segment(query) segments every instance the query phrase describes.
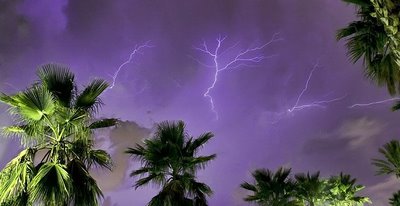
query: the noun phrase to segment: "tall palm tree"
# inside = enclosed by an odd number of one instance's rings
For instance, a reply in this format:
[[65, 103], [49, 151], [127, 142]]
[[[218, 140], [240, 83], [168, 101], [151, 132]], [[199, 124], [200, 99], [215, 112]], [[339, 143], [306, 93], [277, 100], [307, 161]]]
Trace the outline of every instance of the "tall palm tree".
[[333, 176], [328, 180], [327, 185], [327, 191], [329, 195], [328, 198], [329, 205], [336, 206], [361, 206], [365, 203], [371, 203], [368, 197], [357, 196], [356, 194], [360, 191], [366, 187], [359, 185], [355, 185], [356, 179], [351, 178], [351, 176], [342, 173], [341, 172], [339, 176]]
[[379, 85], [386, 85], [390, 94], [392, 95], [399, 93], [400, 73], [400, 41], [398, 29], [399, 19], [398, 12], [400, 7], [390, 0], [383, 0], [384, 2], [377, 0], [343, 0], [343, 1], [354, 5], [358, 8], [357, 15], [359, 19], [348, 24], [348, 26], [337, 31], [337, 39], [345, 39], [350, 60], [354, 63], [362, 58], [365, 69], [365, 74]]
[[141, 187], [151, 183], [161, 186], [161, 190], [156, 196], [152, 198], [148, 205], [153, 206], [207, 206], [207, 200], [206, 198], [212, 194], [211, 188], [207, 185], [196, 180], [196, 173], [198, 169], [203, 169], [209, 161], [215, 159], [216, 155], [201, 156], [197, 156], [198, 150], [214, 136], [211, 132], [205, 133], [196, 138], [190, 137], [185, 129], [184, 121], [172, 122], [165, 121], [157, 125], [156, 131], [153, 137], [145, 140], [143, 145], [138, 144], [133, 148], [128, 148], [127, 153], [140, 160], [142, 164], [141, 168], [133, 171], [130, 176], [142, 176], [136, 181], [135, 188]]
[[398, 178], [400, 178], [400, 142], [397, 140], [393, 140], [384, 145], [383, 148], [380, 148], [379, 151], [385, 158], [384, 160], [382, 159], [373, 159], [373, 160], [372, 164], [376, 166], [378, 169], [377, 173], [378, 175], [387, 174], [393, 174]]
[[302, 174], [297, 174], [295, 175], [296, 193], [295, 195], [298, 200], [302, 202], [302, 205], [314, 206], [322, 204], [327, 201], [328, 197], [328, 192], [327, 194], [326, 189], [327, 181], [320, 179], [320, 175], [319, 172], [317, 172], [313, 174], [308, 173], [306, 174], [300, 173]]
[[95, 80], [88, 84], [82, 91], [78, 90], [74, 80], [74, 75], [64, 66], [53, 64], [48, 64], [40, 67], [38, 71], [39, 80], [30, 87], [25, 90], [12, 95], [1, 94], [0, 101], [9, 105], [9, 111], [16, 120], [16, 125], [5, 127], [3, 131], [5, 135], [19, 137], [24, 148], [17, 156], [6, 165], [0, 173], [0, 205], [45, 205], [54, 206], [63, 205], [93, 206], [98, 205], [98, 198], [102, 196], [101, 190], [88, 172], [94, 166], [111, 169], [111, 158], [105, 150], [97, 150], [93, 148], [92, 130], [116, 125], [117, 119], [106, 119], [94, 120], [94, 115], [101, 105], [100, 95], [107, 87], [107, 83], [102, 80]]
[[244, 198], [245, 201], [257, 203], [258, 205], [269, 206], [292, 206], [299, 205], [297, 201], [294, 198], [294, 193], [295, 187], [293, 182], [289, 177], [291, 169], [279, 168], [274, 174], [271, 170], [259, 169], [255, 170], [252, 175], [256, 183], [252, 184], [247, 182], [242, 183], [241, 187], [253, 193]]

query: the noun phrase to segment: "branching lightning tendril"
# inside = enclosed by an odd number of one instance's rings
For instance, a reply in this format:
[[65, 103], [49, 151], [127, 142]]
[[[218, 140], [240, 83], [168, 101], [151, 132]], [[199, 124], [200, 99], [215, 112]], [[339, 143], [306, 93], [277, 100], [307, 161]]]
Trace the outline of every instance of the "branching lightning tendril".
[[151, 42], [149, 41], [148, 41], [143, 44], [139, 45], [136, 45], [134, 49], [130, 54], [128, 59], [119, 66], [117, 70], [116, 70], [112, 76], [112, 82], [110, 87], [109, 88], [109, 89], [113, 89], [116, 83], [118, 76], [120, 72], [124, 67], [125, 66], [133, 61], [134, 58], [138, 53], [141, 54], [141, 51], [146, 48], [150, 48], [155, 47], [149, 43]]
[[300, 101], [306, 91], [308, 90], [310, 81], [311, 81], [313, 74], [316, 69], [318, 69], [319, 63], [317, 62], [312, 69], [309, 74], [304, 87], [303, 89], [297, 98], [297, 99], [293, 107], [287, 110], [290, 114], [291, 113], [295, 111], [300, 110], [307, 108], [314, 107], [325, 108], [327, 103], [329, 103], [341, 100], [347, 96], [347, 95], [328, 100], [322, 100], [314, 101], [308, 104], [300, 105], [299, 104]]
[[374, 105], [381, 104], [389, 102], [394, 102], [392, 101], [400, 100], [400, 97], [394, 97], [396, 98], [391, 98], [378, 101], [366, 103], [360, 103], [354, 104], [348, 107], [349, 108], [361, 107], [365, 107]]
[[214, 68], [214, 75], [213, 80], [210, 86], [208, 87], [202, 97], [208, 98], [211, 106], [212, 111], [215, 115], [216, 120], [220, 119], [218, 113], [216, 110], [213, 97], [211, 93], [217, 83], [220, 72], [230, 69], [234, 69], [239, 67], [246, 66], [248, 67], [260, 62], [265, 59], [276, 55], [268, 56], [264, 56], [260, 54], [254, 53], [263, 49], [274, 42], [282, 40], [283, 39], [279, 37], [279, 33], [275, 33], [272, 37], [271, 40], [261, 45], [243, 50], [236, 54], [231, 57], [224, 65], [220, 61], [221, 56], [225, 54], [229, 51], [236, 47], [239, 44], [237, 43], [221, 52], [222, 45], [226, 37], [220, 37], [216, 39], [217, 43], [214, 50], [210, 50], [206, 42], [203, 41], [202, 47], [195, 47], [195, 49], [211, 57], [212, 57], [213, 65], [209, 65], [195, 59], [199, 64], [206, 67], [210, 67]]

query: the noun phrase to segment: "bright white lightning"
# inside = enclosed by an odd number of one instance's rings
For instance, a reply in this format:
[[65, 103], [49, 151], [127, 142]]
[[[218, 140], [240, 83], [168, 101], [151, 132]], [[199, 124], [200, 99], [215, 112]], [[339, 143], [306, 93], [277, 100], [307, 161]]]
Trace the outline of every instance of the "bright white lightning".
[[214, 68], [214, 77], [212, 82], [203, 95], [203, 97], [208, 98], [211, 106], [212, 111], [215, 115], [216, 120], [220, 119], [217, 110], [216, 112], [213, 96], [212, 98], [211, 92], [214, 88], [218, 80], [220, 72], [230, 69], [233, 69], [244, 66], [253, 66], [252, 64], [258, 63], [267, 58], [271, 57], [273, 56], [264, 56], [260, 54], [256, 53], [262, 50], [269, 45], [277, 41], [283, 40], [279, 37], [279, 33], [275, 33], [269, 41], [264, 44], [241, 51], [232, 57], [224, 64], [220, 63], [220, 58], [230, 50], [239, 45], [237, 43], [221, 52], [222, 45], [226, 37], [220, 37], [216, 39], [217, 43], [214, 50], [210, 50], [207, 45], [205, 41], [203, 41], [202, 47], [195, 47], [196, 50], [200, 51], [209, 56], [212, 57], [213, 65], [208, 65], [201, 62], [195, 59], [198, 63], [206, 67], [210, 67]]
[[141, 54], [142, 50], [146, 48], [150, 48], [155, 47], [150, 44], [150, 41], [148, 41], [141, 45], [136, 45], [134, 49], [130, 54], [128, 59], [120, 65], [116, 71], [115, 71], [113, 76], [112, 77], [112, 82], [110, 87], [109, 88], [109, 89], [113, 89], [114, 85], [115, 86], [118, 76], [120, 72], [124, 67], [125, 66], [133, 61], [134, 58], [138, 53]]
[[344, 96], [328, 100], [322, 100], [314, 101], [308, 104], [300, 105], [299, 104], [300, 101], [306, 91], [308, 90], [310, 81], [311, 81], [313, 74], [316, 69], [318, 69], [319, 63], [317, 62], [312, 69], [309, 74], [304, 87], [298, 97], [293, 107], [287, 110], [290, 114], [291, 113], [295, 111], [300, 110], [307, 108], [314, 107], [325, 108], [326, 106], [326, 104], [337, 101], [341, 100], [346, 97], [346, 95]]
[[366, 103], [362, 103], [354, 104], [348, 107], [348, 108], [363, 107], [370, 106], [378, 104], [384, 104], [382, 103], [392, 102], [398, 100], [400, 100], [400, 97], [394, 97], [396, 98], [391, 98], [379, 101], [372, 102]]
[[[316, 100], [311, 102], [311, 103], [299, 105], [304, 94], [308, 91], [314, 72], [318, 69], [319, 65], [318, 61], [313, 67], [308, 76], [303, 88], [298, 96], [297, 96], [295, 104], [290, 108], [282, 112], [269, 112], [274, 116], [270, 118], [273, 120], [268, 123], [273, 124], [275, 124], [282, 120], [290, 115], [292, 115], [297, 111], [309, 108], [326, 108], [328, 104], [334, 102], [339, 101], [345, 98], [347, 95], [331, 99], [325, 100]], [[323, 96], [328, 96], [331, 94], [329, 93]]]

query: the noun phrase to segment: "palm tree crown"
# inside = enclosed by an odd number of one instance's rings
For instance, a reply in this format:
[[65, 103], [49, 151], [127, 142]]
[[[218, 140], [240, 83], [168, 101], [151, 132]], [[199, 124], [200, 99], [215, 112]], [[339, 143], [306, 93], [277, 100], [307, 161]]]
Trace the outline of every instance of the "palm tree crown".
[[360, 185], [356, 185], [356, 179], [351, 178], [351, 176], [346, 174], [340, 173], [340, 176], [333, 176], [328, 180], [327, 185], [327, 192], [329, 193], [328, 200], [332, 206], [361, 206], [365, 203], [371, 203], [368, 197], [356, 196], [358, 192], [365, 188], [364, 186]]
[[398, 14], [400, 7], [390, 0], [342, 0], [345, 2], [355, 5], [359, 11], [357, 13], [359, 20], [351, 22], [348, 26], [337, 31], [337, 39], [346, 39], [346, 44], [348, 51], [348, 55], [353, 63], [357, 62], [362, 57], [366, 76], [374, 80], [379, 85], [386, 85], [390, 94], [394, 94], [399, 93], [400, 73], [400, 46], [399, 25], [399, 18]]
[[95, 180], [90, 175], [88, 170], [95, 165], [111, 169], [111, 159], [106, 151], [93, 149], [92, 129], [112, 126], [116, 124], [116, 119], [102, 119], [97, 121], [93, 120], [94, 115], [101, 104], [100, 95], [107, 87], [107, 83], [102, 80], [94, 80], [81, 91], [76, 88], [73, 74], [66, 67], [55, 64], [48, 64], [40, 67], [38, 71], [39, 81], [24, 91], [11, 95], [2, 94], [0, 100], [10, 106], [10, 113], [15, 117], [17, 124], [3, 129], [5, 135], [19, 137], [24, 148], [17, 157], [10, 161], [0, 173], [0, 205], [47, 205], [51, 206], [66, 205], [78, 205], [83, 206], [98, 205], [98, 198], [103, 195]]
[[245, 201], [258, 203], [259, 205], [272, 206], [291, 206], [298, 205], [294, 199], [295, 184], [289, 177], [291, 169], [279, 168], [274, 174], [271, 170], [259, 169], [255, 170], [252, 174], [255, 180], [255, 185], [247, 182], [242, 183], [241, 187], [247, 190], [251, 191], [251, 194], [244, 198]]
[[142, 167], [132, 172], [131, 176], [141, 175], [140, 179], [136, 181], [135, 187], [137, 188], [145, 185], [149, 183], [154, 183], [162, 187], [161, 191], [150, 201], [149, 205], [154, 206], [203, 206], [207, 205], [207, 201], [206, 197], [211, 195], [212, 191], [210, 187], [203, 183], [196, 181], [196, 173], [198, 169], [202, 169], [211, 160], [215, 159], [216, 155], [202, 156], [196, 156], [199, 149], [213, 137], [213, 133], [206, 133], [201, 135], [197, 138], [189, 137], [185, 129], [185, 125], [183, 121], [173, 122], [166, 121], [159, 124], [153, 137], [145, 140], [143, 145], [137, 144], [135, 148], [128, 148], [127, 153], [139, 159], [142, 163]]
[[305, 205], [313, 206], [318, 205], [327, 201], [328, 195], [328, 194], [325, 189], [326, 184], [325, 180], [320, 179], [320, 174], [321, 173], [317, 172], [313, 174], [308, 173], [306, 174], [303, 173], [295, 175], [296, 185], [296, 197]]
[[346, 175], [342, 173], [338, 176], [333, 176], [328, 179], [320, 179], [319, 172], [312, 174], [308, 173], [306, 174], [302, 173], [294, 175], [294, 180], [290, 176], [290, 169], [279, 168], [274, 174], [271, 170], [259, 169], [255, 170], [252, 174], [255, 180], [255, 184], [245, 182], [241, 184], [241, 187], [251, 192], [252, 193], [243, 199], [246, 201], [256, 203], [257, 205], [264, 206], [324, 206], [328, 205], [337, 206], [349, 206], [364, 205], [364, 203], [370, 203], [369, 198], [360, 196], [356, 194], [365, 187], [361, 185], [355, 185], [356, 179], [352, 179], [350, 175]]

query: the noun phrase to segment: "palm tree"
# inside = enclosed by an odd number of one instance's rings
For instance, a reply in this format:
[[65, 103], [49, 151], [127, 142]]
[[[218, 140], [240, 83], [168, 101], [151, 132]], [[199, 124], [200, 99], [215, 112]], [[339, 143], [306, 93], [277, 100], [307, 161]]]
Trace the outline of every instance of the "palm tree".
[[214, 136], [211, 132], [205, 133], [196, 138], [190, 137], [185, 129], [184, 121], [172, 122], [165, 121], [157, 125], [156, 131], [153, 137], [145, 140], [143, 145], [138, 144], [133, 148], [128, 148], [127, 153], [140, 160], [142, 164], [141, 168], [133, 171], [130, 176], [135, 176], [139, 175], [142, 177], [136, 181], [135, 189], [151, 183], [161, 186], [161, 190], [156, 196], [152, 198], [148, 205], [153, 206], [207, 206], [207, 201], [206, 197], [212, 194], [211, 188], [207, 185], [196, 180], [196, 173], [198, 169], [203, 169], [209, 161], [215, 159], [216, 155], [202, 156], [197, 156], [198, 150]]
[[378, 169], [377, 173], [378, 175], [387, 174], [394, 174], [398, 179], [400, 176], [400, 142], [397, 140], [393, 140], [384, 145], [383, 148], [380, 148], [379, 151], [385, 158], [385, 160], [379, 159], [373, 159], [373, 163], [372, 164], [376, 166]]
[[361, 206], [365, 203], [371, 203], [368, 197], [355, 196], [358, 192], [365, 188], [364, 186], [360, 185], [355, 185], [357, 179], [352, 179], [350, 175], [342, 174], [341, 172], [339, 176], [333, 176], [328, 180], [327, 185], [327, 191], [329, 195], [328, 202], [333, 206], [354, 206], [359, 205]]
[[19, 154], [4, 167], [0, 174], [0, 205], [47, 205], [52, 206], [65, 205], [90, 206], [98, 205], [98, 198], [103, 195], [96, 182], [89, 173], [90, 169], [95, 166], [111, 169], [111, 159], [106, 151], [93, 149], [92, 129], [112, 126], [116, 124], [116, 119], [106, 119], [94, 120], [94, 115], [101, 105], [100, 95], [107, 87], [107, 83], [102, 80], [95, 80], [90, 83], [80, 92], [76, 87], [73, 74], [66, 67], [54, 64], [48, 64], [40, 67], [38, 71], [39, 81], [25, 90], [12, 95], [1, 94], [0, 100], [10, 106], [9, 112], [15, 117], [17, 124], [4, 128], [4, 135], [19, 137], [24, 148]]
[[303, 203], [303, 205], [314, 206], [321, 204], [322, 204], [327, 201], [328, 197], [328, 195], [326, 191], [326, 186], [327, 182], [325, 180], [321, 180], [319, 177], [319, 172], [317, 172], [313, 174], [308, 173], [306, 174], [300, 173], [302, 174], [297, 174], [295, 175], [296, 193], [295, 195], [297, 199]]
[[260, 169], [256, 169], [252, 174], [256, 182], [253, 184], [246, 182], [242, 183], [241, 186], [243, 188], [250, 191], [252, 194], [244, 198], [245, 201], [257, 203], [258, 205], [273, 206], [292, 206], [299, 205], [297, 201], [294, 198], [294, 191], [295, 189], [293, 181], [289, 177], [291, 169], [279, 168], [274, 174], [271, 170]]
[[394, 196], [389, 199], [389, 204], [393, 206], [400, 206], [400, 191], [398, 191], [392, 195]]
[[390, 0], [384, 0], [384, 3], [377, 0], [344, 0], [342, 1], [355, 5], [358, 9], [357, 14], [359, 20], [351, 22], [348, 26], [337, 31], [337, 40], [345, 39], [350, 60], [354, 63], [362, 58], [365, 69], [365, 74], [379, 85], [386, 85], [390, 94], [392, 95], [399, 93], [400, 73], [400, 41], [398, 29], [399, 20], [398, 13], [400, 7]]

